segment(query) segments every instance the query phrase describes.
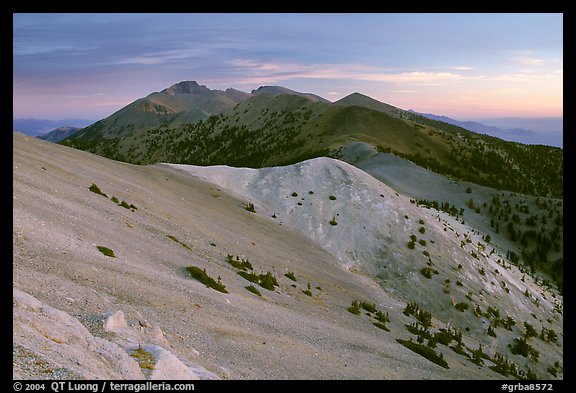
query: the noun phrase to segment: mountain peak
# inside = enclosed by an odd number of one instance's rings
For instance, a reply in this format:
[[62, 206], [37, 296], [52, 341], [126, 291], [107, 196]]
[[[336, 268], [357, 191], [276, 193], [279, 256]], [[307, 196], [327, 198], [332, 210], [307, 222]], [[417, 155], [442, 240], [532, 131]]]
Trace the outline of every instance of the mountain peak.
[[285, 94], [290, 95], [294, 95], [304, 97], [314, 102], [322, 102], [329, 103], [331, 102], [315, 94], [298, 92], [281, 86], [260, 86], [257, 90], [252, 90], [251, 94], [258, 95], [264, 93], [276, 95]]
[[195, 81], [182, 81], [171, 86], [161, 91], [161, 93], [166, 94], [170, 96], [181, 94], [198, 94], [211, 91], [204, 85], [200, 85]]
[[302, 94], [297, 92], [296, 92], [287, 88], [279, 86], [260, 86], [258, 89], [252, 90], [252, 94], [270, 93], [271, 94]]

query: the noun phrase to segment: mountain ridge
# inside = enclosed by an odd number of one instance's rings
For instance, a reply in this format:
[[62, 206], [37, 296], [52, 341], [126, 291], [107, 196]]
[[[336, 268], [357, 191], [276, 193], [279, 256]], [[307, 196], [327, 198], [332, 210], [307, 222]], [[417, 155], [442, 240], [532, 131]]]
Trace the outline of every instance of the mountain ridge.
[[320, 101], [306, 94], [279, 87], [262, 87], [259, 94], [247, 94], [231, 100], [223, 91], [200, 89], [195, 81], [192, 85], [200, 93], [169, 96], [161, 93], [154, 93], [129, 105], [107, 118], [72, 135], [61, 143], [116, 159], [140, 164], [164, 161], [197, 165], [225, 164], [254, 167], [288, 164], [319, 156], [337, 156], [339, 149], [352, 142], [366, 142], [384, 151], [388, 151], [442, 174], [492, 187], [530, 194], [556, 197], [562, 195], [562, 150], [557, 148], [516, 144], [485, 135], [481, 135], [450, 124], [434, 120], [385, 104], [357, 92], [334, 103]]

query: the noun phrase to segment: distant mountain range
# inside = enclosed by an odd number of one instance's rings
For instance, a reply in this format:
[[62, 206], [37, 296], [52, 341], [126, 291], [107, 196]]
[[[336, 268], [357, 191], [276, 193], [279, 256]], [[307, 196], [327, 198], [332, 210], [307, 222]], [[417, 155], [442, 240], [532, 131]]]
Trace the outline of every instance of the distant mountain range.
[[[509, 141], [517, 142], [527, 144], [541, 144], [560, 147], [563, 147], [563, 138], [562, 131], [558, 130], [558, 122], [562, 122], [561, 118], [555, 118], [548, 121], [548, 128], [539, 132], [518, 127], [506, 127], [490, 125], [475, 121], [460, 121], [445, 116], [426, 113], [422, 113], [409, 110], [409, 111], [431, 119], [458, 126], [471, 131], [492, 136]], [[508, 123], [509, 126], [513, 124], [522, 124], [522, 119], [511, 120], [507, 118], [497, 119], [488, 120], [500, 124], [504, 124]], [[539, 120], [531, 120], [536, 124]], [[539, 127], [546, 126], [538, 124]]]
[[32, 136], [37, 136], [44, 135], [55, 130], [56, 128], [67, 127], [82, 128], [94, 123], [96, 121], [92, 119], [81, 119], [75, 118], [55, 119], [57, 120], [49, 119], [25, 118], [17, 118], [13, 120], [13, 130]]
[[76, 127], [59, 127], [45, 134], [37, 136], [37, 138], [45, 140], [51, 142], [58, 142], [66, 138], [82, 128]]

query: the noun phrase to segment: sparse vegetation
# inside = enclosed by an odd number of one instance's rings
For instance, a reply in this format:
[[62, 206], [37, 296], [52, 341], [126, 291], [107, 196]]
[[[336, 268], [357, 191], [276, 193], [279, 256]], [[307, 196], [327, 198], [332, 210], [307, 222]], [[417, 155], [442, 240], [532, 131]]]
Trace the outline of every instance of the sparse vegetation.
[[512, 344], [509, 344], [510, 349], [510, 353], [520, 355], [526, 357], [530, 357], [531, 361], [537, 362], [539, 356], [539, 352], [530, 345], [524, 337], [515, 338]]
[[283, 275], [293, 281], [297, 281], [297, 280], [293, 272], [288, 272]]
[[330, 219], [330, 223], [329, 221], [330, 225], [331, 225], [335, 226], [339, 224], [337, 222], [334, 215], [331, 221]]
[[92, 183], [92, 184], [89, 188], [90, 191], [103, 196], [107, 198], [108, 198], [107, 194], [103, 193], [98, 186], [94, 183]]
[[245, 210], [246, 210], [252, 213], [253, 213], [257, 212], [255, 211], [255, 207], [253, 203], [251, 202], [250, 202], [246, 205]]
[[274, 291], [276, 286], [280, 286], [278, 282], [274, 275], [269, 271], [265, 274], [248, 273], [245, 271], [239, 271], [238, 274], [247, 280], [251, 282], [256, 283], [267, 290]]
[[253, 267], [249, 260], [244, 258], [240, 259], [241, 258], [237, 255], [235, 260], [231, 254], [227, 254], [226, 261], [231, 265], [237, 269], [243, 270], [244, 271], [249, 270], [253, 270]]
[[252, 285], [249, 285], [244, 288], [260, 297], [262, 296], [260, 292]]
[[397, 342], [416, 353], [424, 357], [434, 363], [446, 369], [449, 369], [448, 363], [444, 360], [442, 352], [439, 356], [432, 348], [425, 345], [415, 343], [411, 341], [400, 339], [396, 339]]
[[202, 269], [196, 266], [189, 266], [185, 268], [190, 274], [194, 278], [204, 284], [208, 287], [216, 290], [223, 293], [228, 293], [225, 287], [222, 283], [219, 276], [217, 281], [215, 280], [207, 274], [205, 269]]
[[334, 195], [331, 195], [330, 194], [329, 199], [333, 201], [337, 199]]
[[361, 311], [361, 306], [359, 301], [357, 300], [353, 300], [351, 306], [346, 309], [351, 313], [356, 314], [354, 315], [359, 315]]
[[433, 278], [433, 274], [439, 274], [438, 271], [428, 266], [426, 266], [420, 270], [420, 273], [425, 277], [429, 279]]
[[167, 234], [166, 236], [170, 239], [179, 244], [183, 247], [191, 251], [193, 250], [185, 243], [181, 241], [177, 238], [174, 236]]
[[[133, 204], [129, 204], [125, 201], [124, 201], [119, 202], [119, 199], [115, 196], [111, 196], [110, 200], [117, 204], [117, 205], [133, 211], [137, 209], [137, 207]], [[108, 198], [108, 195], [100, 190], [100, 188], [94, 183], [92, 183], [92, 184], [89, 188], [90, 191]]]
[[140, 346], [129, 355], [134, 358], [142, 369], [154, 370], [155, 364], [155, 360], [153, 354], [145, 350]]
[[97, 246], [97, 248], [100, 252], [106, 256], [114, 258], [116, 258], [115, 254], [114, 253], [111, 249], [104, 246]]
[[361, 308], [371, 313], [375, 313], [377, 310], [376, 306], [374, 303], [370, 303], [365, 301], [362, 301], [360, 305], [361, 305]]
[[563, 370], [561, 366], [560, 365], [559, 361], [557, 361], [553, 364], [555, 365], [550, 366], [547, 368], [547, 372], [551, 374], [551, 375], [555, 377], [559, 376], [557, 374]]

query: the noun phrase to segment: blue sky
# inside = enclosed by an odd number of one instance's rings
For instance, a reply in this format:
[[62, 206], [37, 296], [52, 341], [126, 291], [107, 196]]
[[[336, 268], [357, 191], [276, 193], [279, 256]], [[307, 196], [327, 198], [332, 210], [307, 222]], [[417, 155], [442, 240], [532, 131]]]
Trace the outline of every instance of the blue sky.
[[356, 91], [401, 108], [444, 115], [463, 120], [503, 116], [538, 117], [563, 115], [563, 15], [530, 13], [510, 14], [335, 14], [13, 14], [13, 117], [60, 118], [104, 118], [136, 99], [184, 80], [194, 80], [212, 89], [234, 88], [248, 92], [262, 85], [280, 85], [299, 91], [314, 93], [334, 101]]

